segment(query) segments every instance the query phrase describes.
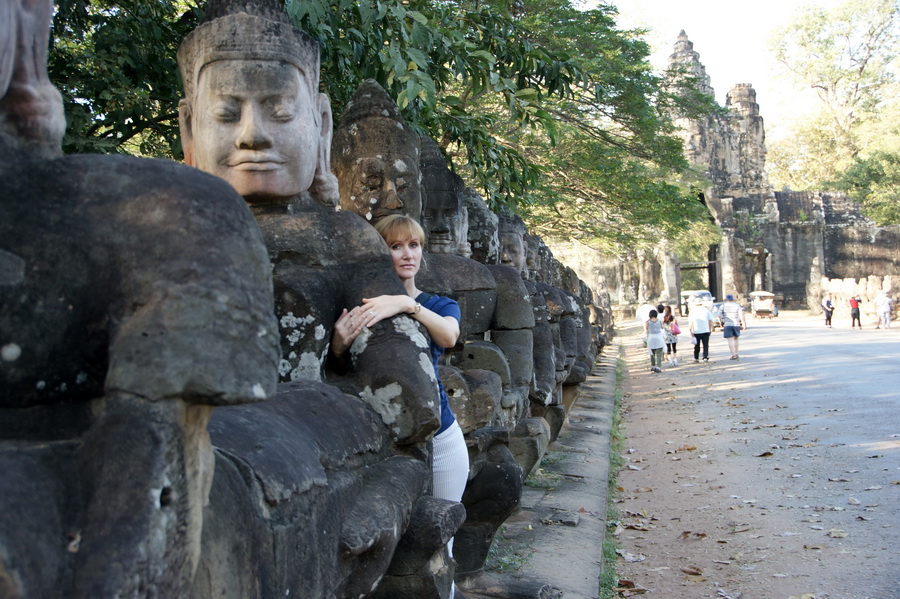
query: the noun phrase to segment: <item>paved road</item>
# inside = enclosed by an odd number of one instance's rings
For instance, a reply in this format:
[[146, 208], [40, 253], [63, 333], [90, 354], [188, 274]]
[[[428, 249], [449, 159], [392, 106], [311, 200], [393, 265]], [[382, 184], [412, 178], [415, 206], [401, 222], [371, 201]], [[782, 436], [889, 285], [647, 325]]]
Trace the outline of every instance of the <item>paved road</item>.
[[[900, 464], [900, 322], [890, 329], [850, 329], [846, 322], [827, 330], [818, 319], [800, 318], [788, 312], [785, 317], [769, 320], [749, 320], [750, 328], [742, 338], [740, 371], [756, 371], [755, 384], [769, 387], [798, 415], [815, 411], [817, 426], [828, 427], [828, 443], [842, 443], [865, 452], [885, 452], [885, 464], [896, 472]], [[724, 339], [717, 332], [714, 336], [714, 357], [727, 358], [728, 352]]]
[[[681, 343], [682, 365], [653, 375], [633, 325], [626, 341], [632, 392], [628, 438], [635, 443], [635, 472], [622, 472], [623, 487], [653, 486], [653, 493], [627, 493], [624, 508], [667, 516], [650, 523], [648, 530], [630, 536], [631, 551], [644, 552], [649, 559], [628, 569], [648, 587], [667, 588], [668, 598], [715, 597], [722, 587], [683, 586], [678, 559], [687, 559], [677, 544], [662, 546], [681, 531], [702, 525], [717, 542], [698, 545], [707, 553], [692, 553], [690, 559], [705, 560], [708, 579], [746, 592], [743, 598], [784, 598], [815, 590], [817, 599], [900, 599], [900, 328], [851, 330], [846, 322], [826, 330], [821, 319], [788, 312], [773, 320], [752, 320], [741, 340], [741, 361], [732, 362], [721, 332], [713, 333], [710, 364], [692, 364], [688, 358], [690, 343]], [[696, 451], [677, 451], [684, 444], [696, 445]], [[737, 523], [744, 526], [745, 534], [732, 534]]]

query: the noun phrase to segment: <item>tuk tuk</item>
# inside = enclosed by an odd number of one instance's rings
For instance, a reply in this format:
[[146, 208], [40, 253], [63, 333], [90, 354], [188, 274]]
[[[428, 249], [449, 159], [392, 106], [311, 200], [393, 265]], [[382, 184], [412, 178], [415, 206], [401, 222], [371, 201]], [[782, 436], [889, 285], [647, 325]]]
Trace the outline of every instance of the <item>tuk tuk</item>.
[[751, 306], [751, 312], [755, 318], [772, 318], [778, 316], [778, 309], [775, 303], [775, 297], [774, 293], [763, 291], [753, 291], [748, 294], [750, 298]]

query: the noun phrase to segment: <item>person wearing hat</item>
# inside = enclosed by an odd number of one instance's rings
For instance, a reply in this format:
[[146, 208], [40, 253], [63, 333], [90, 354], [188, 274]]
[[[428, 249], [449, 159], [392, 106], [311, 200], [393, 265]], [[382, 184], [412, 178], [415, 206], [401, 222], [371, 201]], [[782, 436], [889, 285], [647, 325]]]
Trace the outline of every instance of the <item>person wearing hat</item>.
[[732, 360], [738, 360], [739, 338], [741, 331], [747, 328], [743, 307], [734, 300], [734, 295], [728, 294], [725, 302], [721, 310], [721, 318], [723, 326], [724, 336], [728, 343]]
[[696, 364], [700, 361], [700, 352], [702, 344], [703, 362], [709, 362], [709, 341], [713, 317], [709, 310], [704, 306], [701, 298], [698, 296], [694, 298], [694, 304], [691, 308], [689, 314], [689, 330], [694, 339], [693, 357]]

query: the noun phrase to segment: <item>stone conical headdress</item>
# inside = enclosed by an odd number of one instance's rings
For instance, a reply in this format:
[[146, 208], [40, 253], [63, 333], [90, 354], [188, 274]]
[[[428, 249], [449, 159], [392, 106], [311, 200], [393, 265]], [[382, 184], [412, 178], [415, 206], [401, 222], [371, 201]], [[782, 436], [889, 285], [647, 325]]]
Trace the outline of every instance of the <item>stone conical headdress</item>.
[[[399, 152], [413, 156], [418, 160], [419, 152], [419, 135], [403, 120], [397, 105], [376, 80], [366, 79], [361, 83], [343, 112], [339, 125], [335, 132], [333, 147], [333, 166], [337, 171], [340, 162], [357, 155], [360, 149], [383, 148], [389, 147]], [[362, 121], [366, 121], [366, 127], [358, 127]]]
[[280, 60], [294, 65], [301, 71], [313, 94], [318, 93], [319, 79], [319, 48], [315, 39], [293, 26], [278, 0], [211, 0], [206, 4], [204, 17], [198, 27], [186, 37], [179, 48], [177, 55], [187, 98], [192, 98], [202, 69], [207, 64], [221, 60]]

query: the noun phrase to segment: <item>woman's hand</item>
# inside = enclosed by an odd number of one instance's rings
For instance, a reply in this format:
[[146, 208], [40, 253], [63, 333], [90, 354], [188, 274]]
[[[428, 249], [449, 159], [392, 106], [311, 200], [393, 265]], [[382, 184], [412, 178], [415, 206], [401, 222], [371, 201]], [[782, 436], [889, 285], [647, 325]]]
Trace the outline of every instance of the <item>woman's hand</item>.
[[339, 356], [347, 351], [364, 327], [374, 326], [378, 322], [401, 313], [411, 313], [415, 311], [416, 302], [407, 295], [383, 295], [373, 298], [364, 298], [362, 305], [354, 307], [351, 311], [344, 309], [335, 323], [332, 338], [331, 350], [334, 356]]
[[355, 307], [350, 312], [351, 317], [360, 319], [364, 322], [364, 326], [370, 327], [383, 320], [402, 313], [412, 314], [415, 310], [416, 304], [415, 300], [407, 295], [382, 295], [374, 298], [363, 298], [362, 305]]
[[334, 356], [339, 356], [348, 350], [367, 322], [362, 318], [358, 316], [354, 316], [344, 308], [341, 314], [335, 323], [332, 339], [331, 350]]

